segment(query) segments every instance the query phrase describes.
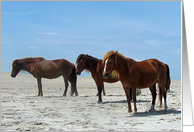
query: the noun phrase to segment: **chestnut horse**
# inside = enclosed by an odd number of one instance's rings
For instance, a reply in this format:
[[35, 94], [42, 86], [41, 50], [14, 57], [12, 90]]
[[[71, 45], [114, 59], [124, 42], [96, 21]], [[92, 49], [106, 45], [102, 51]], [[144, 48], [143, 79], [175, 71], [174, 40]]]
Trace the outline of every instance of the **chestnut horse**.
[[161, 62], [156, 59], [150, 59], [138, 62], [130, 58], [128, 58], [118, 52], [110, 51], [105, 54], [103, 58], [103, 63], [104, 67], [103, 76], [105, 78], [109, 78], [110, 74], [114, 72], [111, 71], [114, 71], [115, 76], [117, 76], [121, 82], [125, 91], [128, 104], [128, 112], [132, 112], [131, 107], [129, 89], [132, 89], [133, 100], [134, 104], [134, 113], [138, 112], [137, 111], [136, 104], [136, 96], [135, 92], [137, 88], [141, 89], [149, 87], [150, 90], [152, 94], [152, 104], [150, 110], [150, 111], [154, 110], [156, 95], [157, 95], [156, 90], [156, 84], [157, 82], [159, 86], [159, 90], [160, 108], [162, 105], [162, 95], [164, 99], [164, 110], [166, 111], [167, 107], [166, 98], [166, 91], [169, 90], [170, 80], [170, 74], [168, 65]]
[[16, 77], [20, 70], [24, 70], [30, 73], [37, 79], [38, 85], [38, 96], [43, 96], [41, 80], [41, 78], [46, 78], [51, 79], [56, 78], [62, 75], [64, 79], [65, 85], [65, 90], [63, 96], [66, 96], [68, 85], [68, 80], [71, 84], [71, 94], [72, 96], [75, 92], [76, 97], [78, 94], [76, 86], [77, 80], [77, 76], [75, 72], [76, 71], [75, 66], [74, 64], [64, 59], [52, 60], [45, 60], [45, 59], [41, 57], [38, 57], [34, 58], [26, 58], [14, 60], [12, 64], [12, 70], [11, 75], [12, 77]]

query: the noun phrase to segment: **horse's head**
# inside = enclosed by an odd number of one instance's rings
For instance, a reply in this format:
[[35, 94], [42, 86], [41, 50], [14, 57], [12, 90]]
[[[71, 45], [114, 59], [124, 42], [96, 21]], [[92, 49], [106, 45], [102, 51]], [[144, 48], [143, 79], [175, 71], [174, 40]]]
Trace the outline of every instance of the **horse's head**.
[[82, 71], [86, 68], [86, 59], [85, 59], [87, 55], [86, 55], [83, 54], [79, 55], [76, 62], [77, 66], [76, 70], [76, 74], [80, 75]]
[[11, 77], [16, 77], [20, 70], [21, 70], [21, 66], [19, 65], [18, 60], [14, 60], [12, 64], [12, 66]]
[[105, 78], [109, 78], [110, 74], [112, 74], [112, 72], [116, 69], [117, 65], [116, 55], [118, 51], [114, 52], [115, 51], [109, 51], [111, 52], [106, 52], [108, 53], [104, 55], [103, 60], [103, 67], [104, 65], [103, 76]]

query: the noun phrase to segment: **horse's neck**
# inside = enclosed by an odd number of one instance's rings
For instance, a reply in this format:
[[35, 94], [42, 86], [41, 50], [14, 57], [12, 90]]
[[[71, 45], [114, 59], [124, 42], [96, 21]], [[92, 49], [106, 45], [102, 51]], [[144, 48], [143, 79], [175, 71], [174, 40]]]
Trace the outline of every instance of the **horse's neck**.
[[88, 58], [87, 63], [86, 69], [90, 71], [91, 72], [92, 72], [96, 71], [96, 69], [98, 61], [91, 59], [89, 59]]
[[33, 63], [33, 61], [25, 61], [21, 60], [22, 61], [19, 61], [20, 66], [21, 64], [21, 70], [24, 70], [30, 73], [30, 69]]
[[120, 74], [124, 74], [128, 73], [128, 64], [130, 63], [134, 63], [134, 60], [129, 58], [125, 58], [120, 56], [117, 56], [117, 67], [116, 68], [119, 73]]

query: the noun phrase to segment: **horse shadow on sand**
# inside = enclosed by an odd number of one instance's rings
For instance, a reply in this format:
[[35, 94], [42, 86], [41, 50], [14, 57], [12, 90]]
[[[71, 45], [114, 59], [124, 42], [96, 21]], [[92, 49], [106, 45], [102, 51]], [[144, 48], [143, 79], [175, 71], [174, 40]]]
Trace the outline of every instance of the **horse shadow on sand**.
[[132, 114], [129, 116], [125, 116], [128, 117], [143, 117], [156, 116], [160, 115], [173, 114], [181, 114], [181, 110], [169, 109], [168, 109], [165, 111], [161, 109], [162, 110], [148, 111], [148, 110], [144, 112], [137, 112], [136, 114]]
[[[115, 103], [127, 103], [127, 100], [121, 100], [119, 101], [111, 101], [101, 102], [102, 104]], [[140, 103], [146, 102], [150, 102], [152, 101], [142, 100], [138, 100], [135, 102]], [[133, 101], [130, 102], [133, 103]]]

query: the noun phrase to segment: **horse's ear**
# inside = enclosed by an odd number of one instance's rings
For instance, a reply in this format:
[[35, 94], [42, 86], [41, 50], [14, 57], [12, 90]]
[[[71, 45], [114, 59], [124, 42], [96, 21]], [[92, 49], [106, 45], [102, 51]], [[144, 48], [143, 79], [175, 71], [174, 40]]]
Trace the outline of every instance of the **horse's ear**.
[[84, 58], [89, 54], [87, 54], [82, 57]]
[[114, 52], [114, 54], [115, 56], [118, 52], [118, 50]]

